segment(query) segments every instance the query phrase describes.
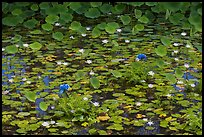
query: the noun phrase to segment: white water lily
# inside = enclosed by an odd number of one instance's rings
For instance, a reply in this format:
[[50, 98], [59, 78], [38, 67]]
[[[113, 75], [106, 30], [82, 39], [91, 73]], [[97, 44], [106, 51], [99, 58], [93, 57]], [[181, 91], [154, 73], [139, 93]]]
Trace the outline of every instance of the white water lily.
[[96, 74], [91, 70], [89, 74], [92, 75]]
[[53, 121], [50, 121], [50, 124], [55, 124], [57, 122]]
[[185, 63], [184, 66], [187, 68], [189, 68], [189, 64]]
[[39, 79], [41, 79], [41, 76], [38, 76]]
[[115, 31], [120, 32], [122, 31], [122, 29], [118, 29]]
[[178, 50], [174, 50], [174, 53], [178, 53], [179, 51]]
[[190, 48], [192, 47], [188, 44], [187, 43], [186, 48]]
[[88, 34], [80, 34], [84, 37]]
[[137, 106], [141, 106], [143, 104], [141, 102], [137, 102], [136, 105]]
[[147, 82], [145, 80], [141, 80], [140, 82]]
[[18, 43], [16, 46], [17, 47], [19, 47]]
[[147, 118], [143, 118], [143, 121], [148, 121], [148, 119]]
[[152, 121], [147, 122], [148, 125], [150, 126], [154, 124]]
[[9, 90], [6, 90], [1, 93], [4, 95], [5, 95], [9, 93]]
[[14, 80], [12, 79], [7, 80], [12, 83], [13, 83]]
[[119, 18], [120, 18], [120, 15], [116, 16]]
[[57, 63], [57, 65], [61, 65], [62, 63], [63, 62], [59, 61], [55, 63]]
[[195, 84], [191, 84], [191, 87], [195, 87], [196, 85]]
[[149, 88], [153, 88], [153, 84], [148, 84], [148, 86]]
[[176, 46], [179, 46], [179, 43], [175, 43], [172, 45]]
[[131, 41], [129, 40], [125, 40], [125, 43], [129, 43]]
[[153, 71], [149, 71], [148, 74], [149, 75], [153, 76], [155, 73]]
[[106, 40], [102, 40], [102, 43], [106, 43], [104, 44], [108, 43], [108, 40], [104, 39]]
[[23, 44], [24, 47], [28, 47], [30, 45], [26, 44]]
[[63, 62], [65, 63], [61, 63], [66, 66], [67, 65], [69, 64], [67, 62]]
[[31, 84], [31, 81], [26, 81], [27, 84]]
[[174, 58], [175, 62], [176, 61], [180, 60], [178, 58]]
[[5, 48], [2, 48], [2, 51], [5, 51]]
[[73, 113], [76, 111], [72, 110], [69, 112]]
[[182, 32], [181, 34], [182, 36], [186, 36], [188, 34], [186, 32]]
[[28, 79], [24, 78], [23, 77], [22, 81], [26, 81]]
[[51, 109], [55, 109], [55, 106], [51, 106]]
[[85, 100], [85, 101], [89, 99], [86, 97], [84, 97], [83, 100]]
[[94, 102], [93, 105], [95, 106], [99, 106], [99, 103], [98, 102]]
[[72, 36], [70, 36], [70, 39], [76, 39]]
[[80, 49], [79, 52], [81, 52], [83, 54], [84, 53], [84, 49]]
[[171, 94], [168, 94], [165, 96], [170, 97], [171, 97]]
[[177, 84], [183, 84], [183, 81], [177, 81]]
[[55, 26], [60, 26], [62, 24], [58, 23], [55, 23]]
[[42, 125], [47, 127], [48, 125], [49, 127], [49, 123], [47, 122], [43, 122]]
[[91, 27], [86, 27], [86, 30], [91, 30]]
[[140, 59], [138, 58], [136, 58], [136, 61], [140, 61]]
[[92, 60], [87, 60], [86, 63], [91, 64], [92, 62]]

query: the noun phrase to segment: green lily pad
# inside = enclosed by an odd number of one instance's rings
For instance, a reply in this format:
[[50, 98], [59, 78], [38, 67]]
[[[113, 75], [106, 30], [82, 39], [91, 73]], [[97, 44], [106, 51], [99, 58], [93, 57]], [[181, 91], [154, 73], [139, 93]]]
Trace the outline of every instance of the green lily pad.
[[64, 35], [60, 32], [56, 32], [52, 34], [52, 37], [57, 40], [60, 41], [64, 38]]
[[112, 124], [112, 125], [107, 127], [107, 129], [111, 129], [115, 130], [120, 131], [124, 129], [122, 125], [123, 124], [119, 124], [116, 123]]
[[97, 9], [99, 8], [90, 8], [89, 10], [85, 12], [85, 16], [88, 18], [97, 18], [101, 15], [99, 10]]
[[75, 30], [77, 30], [81, 28], [82, 27], [80, 22], [74, 21], [71, 23], [70, 29]]
[[161, 40], [162, 44], [166, 45], [164, 46], [169, 46], [171, 44], [170, 40], [166, 37], [162, 37]]
[[118, 77], [122, 77], [122, 73], [116, 70], [112, 70], [111, 72], [114, 76], [118, 78]]
[[122, 22], [124, 25], [128, 25], [131, 21], [131, 17], [127, 15], [123, 15], [121, 16], [120, 17], [120, 18]]
[[175, 73], [176, 77], [181, 78], [182, 77], [184, 72], [182, 71], [180, 70], [182, 69], [177, 68], [176, 69]]
[[53, 25], [49, 23], [44, 23], [46, 24], [42, 24], [41, 26], [44, 30], [49, 31], [53, 30]]
[[100, 86], [100, 82], [99, 81], [96, 77], [92, 77], [90, 80], [92, 86], [96, 89], [98, 89]]
[[27, 92], [26, 91], [25, 96], [29, 101], [34, 102], [35, 102], [35, 101], [37, 98], [36, 93], [32, 92]]
[[95, 38], [100, 36], [101, 35], [101, 31], [96, 27], [92, 30], [92, 37]]
[[14, 45], [9, 45], [11, 46], [7, 46], [5, 49], [6, 52], [10, 54], [14, 54], [18, 52], [18, 48]]
[[147, 24], [149, 21], [149, 19], [144, 15], [138, 19], [139, 22]]
[[27, 28], [32, 29], [36, 26], [36, 25], [38, 22], [35, 18], [31, 18], [33, 19], [28, 20], [22, 24]]
[[164, 46], [160, 45], [156, 48], [155, 49], [156, 54], [162, 57], [166, 55], [167, 53], [167, 48]]
[[49, 105], [45, 102], [40, 102], [39, 106], [41, 110], [42, 109], [44, 111], [46, 111]]
[[35, 42], [29, 45], [32, 50], [36, 51], [41, 49], [42, 48], [42, 44], [39, 43], [39, 42]]
[[164, 74], [166, 75], [166, 79], [170, 81], [172, 84], [176, 83], [177, 80], [176, 79], [174, 75], [169, 73], [166, 73], [168, 74]]
[[168, 125], [168, 121], [164, 120], [163, 119], [160, 123], [160, 126], [166, 128]]

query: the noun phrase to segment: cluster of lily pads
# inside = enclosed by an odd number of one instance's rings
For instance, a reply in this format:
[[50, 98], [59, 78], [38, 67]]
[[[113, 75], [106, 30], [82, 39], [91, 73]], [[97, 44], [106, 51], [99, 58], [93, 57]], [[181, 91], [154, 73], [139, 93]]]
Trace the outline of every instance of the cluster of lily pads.
[[[175, 3], [143, 2], [128, 3], [124, 2], [113, 5], [109, 3], [95, 2], [86, 3], [80, 2], [73, 2], [55, 3], [43, 2], [39, 4], [33, 3], [3, 3], [3, 25], [14, 27], [3, 29], [2, 68], [2, 99], [3, 109], [2, 114], [3, 134], [98, 134], [102, 135], [109, 134], [135, 134], [139, 135], [162, 134], [202, 134], [202, 68], [201, 33], [195, 33], [200, 31], [201, 3], [197, 2]], [[166, 17], [157, 18], [153, 14], [166, 12]], [[168, 21], [176, 25], [183, 25], [183, 29], [172, 26]], [[191, 12], [187, 20], [182, 13]], [[127, 8], [134, 11], [134, 14], [129, 14]], [[152, 26], [150, 20], [158, 22]], [[138, 9], [147, 6], [147, 10]], [[25, 30], [21, 27], [22, 23], [25, 28], [30, 30]], [[89, 19], [84, 21], [84, 16]], [[135, 24], [133, 17], [137, 23]], [[17, 128], [17, 130], [9, 130]]]

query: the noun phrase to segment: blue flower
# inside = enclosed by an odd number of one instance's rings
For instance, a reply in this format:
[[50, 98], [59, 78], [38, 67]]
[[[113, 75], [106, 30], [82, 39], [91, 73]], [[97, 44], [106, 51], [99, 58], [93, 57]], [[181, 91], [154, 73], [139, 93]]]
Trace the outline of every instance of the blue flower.
[[137, 59], [138, 61], [141, 60], [146, 60], [147, 58], [145, 54], [141, 54], [137, 55], [136, 61]]
[[60, 85], [59, 95], [61, 98], [61, 96], [64, 92], [65, 91], [69, 89], [71, 87], [67, 84], [64, 84]]

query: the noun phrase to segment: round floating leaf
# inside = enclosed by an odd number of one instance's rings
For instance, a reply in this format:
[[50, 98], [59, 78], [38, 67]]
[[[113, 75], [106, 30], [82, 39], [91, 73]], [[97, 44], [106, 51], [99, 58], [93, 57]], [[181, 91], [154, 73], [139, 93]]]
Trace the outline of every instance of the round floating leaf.
[[38, 4], [34, 4], [31, 6], [31, 10], [35, 11], [39, 11], [37, 10], [39, 9]]
[[44, 30], [49, 31], [53, 30], [53, 26], [51, 24], [47, 23], [46, 24], [42, 24], [41, 26]]
[[92, 30], [92, 37], [95, 38], [100, 36], [101, 35], [101, 31], [96, 27]]
[[135, 9], [134, 11], [135, 15], [135, 16], [138, 20], [142, 15], [142, 11], [140, 10]]
[[59, 20], [59, 17], [56, 15], [48, 15], [45, 19], [46, 22], [52, 24], [53, 24]]
[[125, 10], [126, 5], [124, 4], [117, 4], [115, 7], [116, 10], [121, 13]]
[[35, 42], [29, 45], [31, 49], [33, 49], [35, 51], [40, 50], [42, 48], [42, 44], [39, 43], [39, 42]]
[[25, 96], [29, 101], [34, 102], [35, 102], [35, 101], [37, 98], [36, 93], [32, 92], [27, 92], [26, 91]]
[[4, 25], [11, 26], [16, 26], [18, 24], [23, 22], [23, 18], [19, 16], [6, 16], [8, 17], [4, 17], [2, 20], [2, 24]]
[[146, 2], [144, 3], [148, 6], [153, 6], [157, 5], [157, 2]]
[[104, 22], [101, 23], [96, 26], [96, 27], [100, 29], [100, 30], [104, 30], [107, 24]]
[[145, 23], [145, 24], [149, 22], [149, 19], [144, 15], [137, 20], [140, 22]]
[[202, 16], [202, 8], [200, 8], [197, 10], [198, 14]]
[[90, 2], [91, 6], [94, 7], [98, 7], [102, 5], [102, 2]]
[[56, 32], [52, 34], [52, 37], [57, 40], [60, 41], [63, 39], [64, 35], [60, 32]]
[[38, 22], [37, 20], [33, 18], [33, 19], [28, 20], [22, 24], [26, 27], [26, 28], [33, 29]]
[[116, 123], [112, 124], [112, 125], [107, 127], [107, 129], [113, 129], [119, 131], [124, 129], [122, 125], [118, 123]]
[[116, 30], [117, 29], [111, 26], [106, 26], [105, 28], [106, 32], [108, 32], [110, 34], [114, 34], [114, 33]]
[[140, 24], [136, 24], [138, 25], [135, 25], [135, 29], [138, 31], [143, 31], [144, 29], [144, 25]]
[[74, 21], [71, 23], [70, 29], [75, 30], [77, 30], [82, 27], [80, 22]]
[[44, 111], [46, 111], [49, 105], [45, 102], [40, 102], [39, 105], [40, 109]]
[[71, 22], [73, 18], [72, 14], [66, 13], [61, 13], [60, 15], [60, 19], [64, 20], [66, 23]]
[[169, 73], [166, 74], [166, 79], [169, 80], [172, 84], [176, 83], [177, 80], [176, 79], [174, 75]]
[[80, 7], [81, 9], [81, 3], [79, 2], [70, 2], [69, 8], [70, 7], [72, 10], [77, 11]]
[[161, 2], [163, 3], [158, 3], [165, 9], [167, 9], [173, 12], [177, 12], [176, 11], [180, 10], [181, 6], [182, 6], [182, 2]]
[[122, 76], [121, 72], [120, 72], [116, 70], [112, 70], [111, 72], [114, 76], [118, 78], [118, 77], [122, 77]]
[[46, 9], [50, 7], [50, 4], [47, 2], [41, 2], [39, 6], [41, 10], [42, 9]]
[[155, 49], [156, 54], [163, 57], [164, 56], [167, 54], [167, 48], [164, 46], [160, 45], [156, 48]]
[[20, 9], [14, 9], [12, 12], [12, 14], [17, 16], [18, 15], [22, 14], [22, 10]]
[[183, 75], [183, 71], [182, 73], [181, 69], [177, 68], [175, 72], [176, 77], [181, 78]]
[[163, 119], [160, 123], [160, 126], [165, 128], [166, 127], [168, 126], [168, 121], [164, 120]]
[[172, 43], [170, 41], [167, 37], [163, 37], [160, 39], [163, 45], [168, 46]]
[[77, 82], [78, 81], [84, 78], [85, 74], [84, 72], [80, 70], [81, 71], [77, 71], [75, 74], [75, 78]]
[[106, 3], [104, 4], [103, 5], [99, 7], [100, 11], [104, 13], [105, 15], [105, 13], [109, 13], [111, 11], [112, 5]]
[[14, 45], [9, 45], [11, 46], [7, 46], [5, 49], [6, 52], [10, 54], [14, 54], [18, 52], [18, 48]]
[[90, 80], [92, 86], [96, 89], [98, 89], [100, 86], [100, 82], [99, 81], [96, 77], [92, 77]]
[[41, 30], [34, 30], [29, 32], [32, 34], [43, 34]]
[[163, 67], [165, 63], [164, 62], [163, 60], [159, 59], [156, 61], [157, 66], [162, 67]]
[[124, 25], [128, 25], [129, 24], [131, 20], [130, 16], [126, 15], [122, 15], [121, 17], [120, 15], [120, 18], [122, 22]]
[[143, 2], [130, 2], [129, 4], [133, 6], [139, 6], [139, 7], [143, 5], [145, 3]]
[[98, 8], [90, 8], [86, 13], [85, 11], [85, 16], [89, 18], [96, 18], [100, 16], [100, 10], [99, 12]]

